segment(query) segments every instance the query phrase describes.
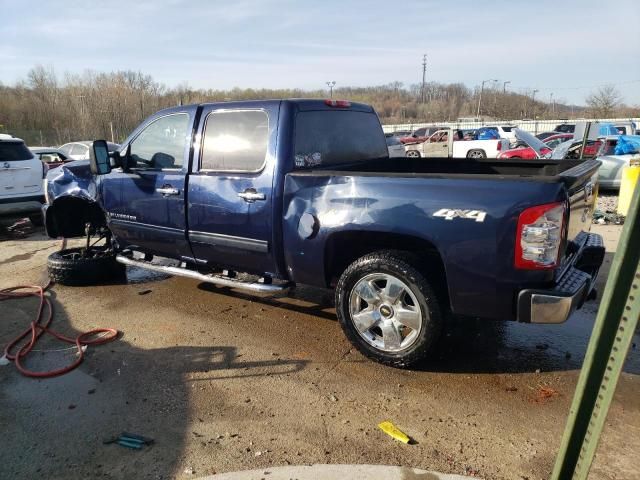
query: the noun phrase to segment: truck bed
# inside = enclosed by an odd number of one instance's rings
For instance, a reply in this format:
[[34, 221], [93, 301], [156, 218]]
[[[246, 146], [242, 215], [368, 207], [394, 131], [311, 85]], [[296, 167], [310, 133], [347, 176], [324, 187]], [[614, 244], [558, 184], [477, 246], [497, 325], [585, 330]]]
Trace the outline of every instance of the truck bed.
[[531, 160], [523, 159], [501, 160], [492, 159], [412, 158], [404, 158], [400, 157], [383, 159], [344, 165], [340, 165], [339, 170], [334, 167], [312, 169], [293, 172], [292, 175], [338, 175], [351, 174], [359, 176], [382, 176], [448, 178], [490, 178], [501, 177], [542, 182], [556, 182], [560, 180], [569, 186], [577, 181], [596, 165], [593, 160], [588, 161], [572, 160]]

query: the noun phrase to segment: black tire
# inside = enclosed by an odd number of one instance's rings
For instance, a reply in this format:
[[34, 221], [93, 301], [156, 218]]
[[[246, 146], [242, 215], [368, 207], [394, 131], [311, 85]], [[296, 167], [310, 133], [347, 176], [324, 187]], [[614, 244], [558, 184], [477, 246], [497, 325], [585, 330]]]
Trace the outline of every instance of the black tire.
[[125, 266], [116, 262], [114, 251], [102, 247], [92, 247], [88, 256], [83, 254], [85, 248], [71, 248], [52, 253], [48, 258], [47, 264], [49, 277], [54, 282], [64, 285], [77, 286], [102, 284], [112, 280], [125, 278]]
[[467, 154], [467, 158], [487, 158], [486, 153], [484, 150], [478, 149], [472, 149], [474, 150], [470, 150]]
[[[418, 257], [406, 252], [391, 251], [385, 250], [366, 255], [353, 262], [341, 275], [335, 291], [335, 299], [337, 315], [343, 331], [354, 347], [367, 357], [383, 364], [399, 368], [408, 368], [425, 359], [439, 338], [443, 321], [442, 309], [435, 292], [419, 268], [420, 262]], [[406, 349], [396, 352], [390, 352], [376, 347], [364, 339], [353, 322], [350, 311], [350, 300], [352, 291], [359, 281], [373, 274], [391, 275], [405, 283], [417, 300], [420, 308], [422, 323], [420, 329], [412, 343]]]
[[44, 226], [44, 220], [42, 214], [33, 214], [35, 215], [31, 215], [28, 217], [33, 226], [37, 227], [41, 227]]

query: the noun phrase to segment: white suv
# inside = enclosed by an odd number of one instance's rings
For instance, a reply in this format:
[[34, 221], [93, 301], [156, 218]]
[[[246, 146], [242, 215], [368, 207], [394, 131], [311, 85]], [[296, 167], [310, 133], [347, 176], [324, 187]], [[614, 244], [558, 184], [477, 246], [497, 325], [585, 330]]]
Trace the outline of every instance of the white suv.
[[28, 217], [36, 225], [42, 225], [41, 207], [44, 202], [43, 180], [47, 168], [25, 145], [23, 140], [4, 134], [0, 134], [0, 217], [11, 217], [15, 218]]

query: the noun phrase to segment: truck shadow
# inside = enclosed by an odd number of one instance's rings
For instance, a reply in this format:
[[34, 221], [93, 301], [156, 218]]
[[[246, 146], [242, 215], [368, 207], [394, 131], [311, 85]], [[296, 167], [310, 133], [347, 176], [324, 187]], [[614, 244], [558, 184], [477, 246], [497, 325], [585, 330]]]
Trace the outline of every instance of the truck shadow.
[[284, 295], [273, 296], [248, 294], [224, 287], [218, 287], [214, 285], [206, 283], [200, 283], [197, 287], [201, 290], [251, 301], [259, 304], [271, 306], [298, 313], [316, 316], [328, 320], [337, 321], [334, 308], [333, 292], [331, 290], [304, 286], [299, 286], [292, 290], [289, 295], [283, 296]]
[[[276, 359], [243, 361], [234, 347], [222, 345], [202, 346], [179, 346], [163, 348], [141, 348], [128, 342], [125, 334], [115, 342], [87, 348], [84, 362], [69, 374], [41, 380], [24, 377], [11, 364], [0, 368], [0, 420], [5, 438], [9, 439], [0, 450], [0, 476], [8, 478], [94, 478], [104, 475], [113, 478], [137, 478], [143, 471], [146, 478], [176, 478], [186, 448], [196, 435], [200, 443], [213, 448], [225, 432], [214, 430], [217, 420], [240, 421], [246, 418], [247, 408], [229, 399], [223, 380], [246, 377], [289, 375], [305, 368], [306, 360]], [[37, 299], [29, 298], [2, 302], [3, 321], [0, 325], [0, 344], [4, 345], [24, 329], [37, 310]], [[59, 343], [45, 336], [25, 363], [31, 369], [44, 371], [61, 367], [75, 360], [76, 346]], [[141, 450], [131, 450], [115, 444], [103, 444], [103, 440], [119, 435], [123, 430], [153, 438], [154, 444]], [[74, 327], [75, 323], [57, 300], [55, 290], [48, 290], [55, 309], [53, 329], [71, 337], [79, 333]], [[102, 326], [109, 321], [101, 315], [95, 317], [95, 326]], [[195, 419], [195, 404], [201, 405]], [[224, 420], [218, 416], [224, 410]]]
[[[599, 304], [590, 300], [565, 323], [560, 325], [542, 325], [526, 324], [509, 321], [496, 321], [467, 318], [450, 318], [445, 325], [442, 335], [432, 356], [416, 369], [424, 371], [466, 373], [532, 373], [536, 371], [564, 371], [580, 369], [582, 364]], [[337, 321], [333, 304], [333, 291], [309, 287], [295, 288], [291, 297], [260, 297], [202, 283], [197, 288], [227, 296], [244, 299], [294, 312], [316, 316], [333, 321]], [[640, 356], [635, 348], [630, 351], [625, 369], [629, 373], [640, 374]], [[603, 278], [599, 278], [599, 286], [604, 284], [611, 257], [608, 253]]]

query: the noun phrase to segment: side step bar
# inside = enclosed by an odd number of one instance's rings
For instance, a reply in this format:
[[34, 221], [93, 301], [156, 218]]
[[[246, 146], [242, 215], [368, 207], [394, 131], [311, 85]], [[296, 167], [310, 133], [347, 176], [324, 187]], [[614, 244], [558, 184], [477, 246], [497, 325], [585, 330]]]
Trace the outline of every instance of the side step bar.
[[294, 285], [292, 281], [280, 284], [276, 284], [255, 282], [247, 282], [218, 275], [209, 275], [178, 267], [158, 265], [142, 260], [137, 260], [121, 255], [116, 255], [116, 261], [123, 264], [136, 267], [176, 276], [181, 276], [224, 287], [240, 289], [253, 292], [272, 293], [280, 293], [288, 290]]

